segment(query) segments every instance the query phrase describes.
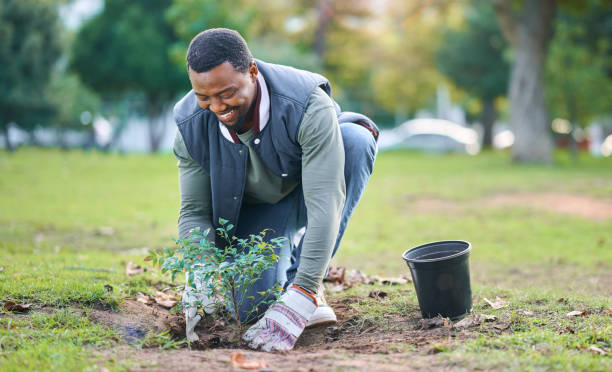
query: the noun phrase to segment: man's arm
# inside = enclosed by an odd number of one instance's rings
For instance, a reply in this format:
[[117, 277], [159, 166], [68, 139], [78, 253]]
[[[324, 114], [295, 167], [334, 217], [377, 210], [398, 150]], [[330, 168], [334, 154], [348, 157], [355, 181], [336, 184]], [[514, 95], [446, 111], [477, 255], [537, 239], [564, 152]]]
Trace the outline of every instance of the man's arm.
[[298, 135], [298, 141], [302, 147], [302, 184], [307, 212], [308, 224], [301, 253], [300, 263], [294, 283], [299, 286], [316, 293], [329, 261], [336, 241], [345, 200], [344, 157], [344, 149], [340, 130], [332, 100], [318, 87], [311, 97], [303, 118]]
[[191, 157], [188, 153], [181, 134], [177, 131], [174, 143], [174, 154], [178, 161], [177, 165], [179, 169], [179, 181], [181, 202], [178, 223], [178, 231], [180, 239], [188, 236], [190, 230], [200, 226], [202, 232], [211, 228], [207, 239], [214, 239], [214, 233], [211, 222], [212, 208], [210, 180], [209, 176]]

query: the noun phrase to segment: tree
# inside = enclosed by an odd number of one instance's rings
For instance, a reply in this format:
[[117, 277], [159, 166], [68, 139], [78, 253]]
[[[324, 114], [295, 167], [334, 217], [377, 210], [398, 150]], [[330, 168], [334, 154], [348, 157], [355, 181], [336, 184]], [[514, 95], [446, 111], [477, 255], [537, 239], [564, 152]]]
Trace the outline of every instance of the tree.
[[156, 151], [160, 144], [165, 127], [162, 115], [168, 110], [179, 92], [189, 87], [184, 65], [180, 67], [170, 59], [170, 47], [178, 40], [172, 27], [165, 20], [165, 14], [172, 0], [135, 0], [128, 2], [117, 0], [107, 0], [103, 12], [90, 20], [83, 26], [77, 35], [73, 47], [71, 59], [71, 68], [78, 73], [85, 84], [104, 95], [106, 99], [116, 100], [136, 93], [142, 95], [145, 106], [144, 110], [148, 118], [150, 147], [152, 151]]
[[[76, 74], [56, 73], [51, 80], [49, 87], [50, 94], [50, 98], [57, 109], [57, 113], [55, 122], [61, 134], [68, 129], [91, 129], [90, 125], [95, 114], [99, 111], [100, 103], [99, 97], [93, 92], [83, 85], [79, 78]], [[60, 139], [63, 144], [63, 138]]]
[[490, 147], [492, 143], [492, 127], [498, 115], [494, 103], [496, 98], [505, 94], [507, 90], [509, 66], [503, 57], [503, 51], [507, 47], [494, 16], [492, 7], [487, 3], [477, 3], [465, 9], [466, 24], [464, 28], [459, 30], [450, 29], [446, 32], [441, 45], [437, 53], [437, 63], [441, 70], [446, 75], [457, 85], [471, 95], [476, 96], [482, 103], [481, 120], [484, 130], [483, 147]]
[[6, 148], [11, 152], [12, 148], [8, 134], [8, 127], [10, 123], [17, 123], [24, 128], [32, 128], [38, 124], [43, 124], [51, 120], [56, 112], [53, 104], [46, 93], [52, 68], [60, 55], [61, 51], [57, 10], [53, 2], [37, 0], [3, 0], [0, 4], [0, 67], [0, 123], [5, 139]]
[[497, 17], [504, 35], [512, 47], [514, 55], [511, 69], [509, 94], [510, 106], [510, 124], [514, 132], [515, 140], [512, 150], [513, 161], [525, 162], [552, 163], [552, 156], [553, 144], [549, 127], [550, 120], [548, 110], [546, 105], [543, 81], [548, 47], [553, 35], [553, 29], [557, 6], [557, 0], [538, 0], [520, 1], [518, 8], [513, 0], [494, 0]]
[[[612, 20], [612, 15], [606, 8], [596, 0], [590, 0], [590, 8], [585, 11], [561, 10], [554, 39], [550, 47], [550, 52], [546, 72], [547, 90], [546, 95], [549, 106], [554, 117], [568, 119], [573, 129], [584, 127], [591, 121], [610, 112], [610, 98], [612, 94], [612, 66], [610, 62], [612, 29], [608, 26]], [[576, 151], [574, 137], [570, 133], [569, 137], [572, 151]]]

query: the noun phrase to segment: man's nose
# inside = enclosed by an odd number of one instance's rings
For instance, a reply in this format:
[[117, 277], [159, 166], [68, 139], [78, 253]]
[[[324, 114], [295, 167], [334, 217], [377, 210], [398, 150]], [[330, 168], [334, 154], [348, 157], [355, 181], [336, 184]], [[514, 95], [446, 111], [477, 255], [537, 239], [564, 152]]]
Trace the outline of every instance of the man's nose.
[[227, 109], [227, 105], [223, 102], [223, 100], [219, 98], [213, 97], [211, 100], [210, 106], [210, 110], [215, 113], [219, 113], [224, 111]]

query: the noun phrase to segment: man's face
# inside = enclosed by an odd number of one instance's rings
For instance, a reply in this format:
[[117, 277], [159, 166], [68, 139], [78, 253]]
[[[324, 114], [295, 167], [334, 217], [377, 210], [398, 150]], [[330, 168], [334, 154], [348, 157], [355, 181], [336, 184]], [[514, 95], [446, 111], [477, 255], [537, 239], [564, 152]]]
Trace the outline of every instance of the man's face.
[[258, 70], [255, 62], [251, 62], [248, 72], [243, 73], [236, 71], [232, 65], [228, 62], [223, 63], [206, 72], [198, 73], [189, 68], [188, 72], [192, 87], [198, 100], [199, 106], [204, 109], [208, 109], [214, 113], [222, 123], [231, 128], [238, 124], [241, 125], [250, 108], [255, 95]]

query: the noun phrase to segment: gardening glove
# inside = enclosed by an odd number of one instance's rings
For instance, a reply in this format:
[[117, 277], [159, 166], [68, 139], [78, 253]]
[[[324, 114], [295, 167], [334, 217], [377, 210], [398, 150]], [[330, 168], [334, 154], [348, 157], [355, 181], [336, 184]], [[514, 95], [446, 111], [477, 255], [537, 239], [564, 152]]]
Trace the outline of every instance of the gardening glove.
[[194, 331], [195, 328], [204, 315], [204, 313], [211, 314], [216, 311], [216, 304], [214, 299], [208, 297], [205, 292], [205, 285], [199, 277], [194, 277], [195, 289], [189, 286], [188, 273], [186, 273], [186, 279], [185, 290], [182, 299], [183, 303], [187, 303], [184, 312], [186, 324], [186, 337], [189, 342], [194, 342], [200, 339]]
[[249, 343], [249, 346], [254, 349], [260, 348], [265, 351], [284, 351], [291, 350], [304, 329], [308, 320], [317, 308], [317, 301], [313, 294], [293, 284], [281, 297], [279, 302], [270, 307], [259, 321], [245, 332], [243, 340]]

